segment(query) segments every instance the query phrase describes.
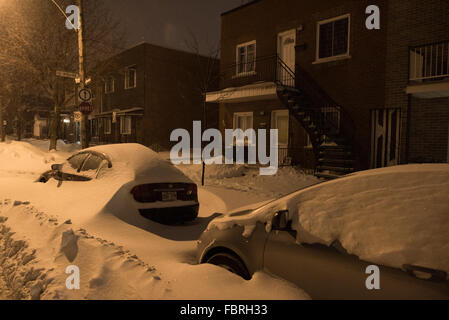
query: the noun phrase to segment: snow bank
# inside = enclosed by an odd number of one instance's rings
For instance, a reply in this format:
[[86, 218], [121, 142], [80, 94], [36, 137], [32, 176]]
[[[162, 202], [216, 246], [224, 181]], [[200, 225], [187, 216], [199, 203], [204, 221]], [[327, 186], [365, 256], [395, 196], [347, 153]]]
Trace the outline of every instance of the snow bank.
[[0, 143], [0, 171], [11, 172], [11, 171], [25, 173], [41, 173], [46, 170], [49, 170], [51, 164], [57, 162], [58, 160], [62, 160], [60, 155], [55, 154], [43, 151], [29, 143], [26, 142], [10, 141], [6, 143]]
[[[7, 298], [22, 299], [49, 299], [54, 300], [65, 299], [156, 299], [161, 300], [206, 299], [309, 299], [308, 295], [287, 281], [262, 273], [257, 273], [251, 281], [247, 281], [216, 266], [210, 265], [194, 265], [171, 258], [169, 262], [164, 254], [152, 253], [144, 260], [123, 246], [93, 234], [82, 228], [75, 228], [70, 221], [61, 222], [36, 209], [30, 204], [8, 200], [0, 202], [0, 248], [0, 289], [4, 289], [0, 296]], [[78, 266], [80, 273], [80, 290], [69, 290], [66, 286], [67, 266]], [[163, 251], [169, 248], [163, 241], [155, 238], [144, 246], [151, 251], [152, 241]], [[130, 242], [142, 241], [142, 232], [138, 233]], [[118, 224], [114, 232], [125, 231]]]
[[273, 202], [246, 215], [240, 216], [218, 218], [211, 223], [208, 228], [216, 227], [222, 229], [231, 227], [236, 223], [245, 227], [246, 237], [250, 234], [257, 221], [267, 222], [267, 231], [271, 230], [271, 221], [275, 213], [280, 210], [288, 210], [293, 220], [293, 228], [298, 231], [298, 242], [330, 244], [338, 239], [347, 251], [358, 256], [363, 260], [394, 267], [401, 268], [403, 264], [412, 264], [442, 270], [449, 272], [449, 164], [436, 165], [408, 165], [367, 171], [353, 174], [347, 177], [314, 186]]
[[[206, 166], [205, 185], [208, 186], [223, 187], [228, 189], [257, 194], [262, 198], [267, 198], [269, 199], [281, 196], [299, 189], [318, 183], [320, 180], [314, 176], [308, 175], [297, 168], [293, 167], [283, 167], [279, 168], [276, 174], [271, 176], [261, 176], [257, 167], [242, 165], [211, 165]], [[177, 168], [194, 181], [199, 184], [201, 183], [202, 165], [178, 165]]]

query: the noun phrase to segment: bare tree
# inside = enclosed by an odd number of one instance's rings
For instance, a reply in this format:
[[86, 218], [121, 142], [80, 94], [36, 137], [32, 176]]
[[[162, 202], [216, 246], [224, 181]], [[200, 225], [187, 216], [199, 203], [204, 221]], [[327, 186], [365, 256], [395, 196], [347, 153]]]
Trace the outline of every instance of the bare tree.
[[[61, 110], [73, 104], [75, 92], [74, 80], [68, 79], [61, 79], [56, 76], [56, 71], [65, 71], [76, 72], [78, 68], [78, 45], [76, 32], [65, 27], [65, 18], [58, 10], [50, 0], [11, 0], [2, 9], [0, 24], [2, 31], [0, 38], [3, 47], [0, 51], [0, 67], [8, 67], [16, 72], [23, 72], [27, 74], [27, 79], [26, 83], [27, 91], [51, 99], [54, 105], [50, 130], [50, 150], [56, 149]], [[119, 25], [112, 17], [104, 1], [98, 0], [86, 0], [85, 9], [85, 28], [86, 66], [89, 73], [99, 61], [107, 58], [117, 52], [123, 38], [123, 33], [119, 30]], [[59, 0], [60, 7], [64, 8], [70, 4], [67, 0]]]
[[[202, 124], [204, 132], [208, 127], [208, 116], [206, 98], [207, 92], [218, 89], [219, 83], [219, 74], [220, 62], [219, 58], [220, 54], [220, 49], [218, 44], [208, 45], [206, 52], [203, 56], [199, 40], [193, 32], [189, 32], [190, 37], [185, 42], [187, 49], [196, 56], [197, 65], [196, 67], [196, 71], [191, 74], [192, 83], [201, 97], [202, 101], [203, 119]], [[202, 167], [202, 184], [204, 187], [205, 181], [205, 163], [203, 158]]]

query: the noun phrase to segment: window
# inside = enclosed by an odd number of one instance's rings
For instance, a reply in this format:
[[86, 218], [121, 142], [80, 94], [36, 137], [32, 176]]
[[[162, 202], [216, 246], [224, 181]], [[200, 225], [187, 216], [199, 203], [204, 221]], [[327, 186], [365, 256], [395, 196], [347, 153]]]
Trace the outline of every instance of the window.
[[350, 14], [319, 22], [318, 21], [317, 34], [317, 49], [316, 60], [332, 60], [338, 57], [345, 57], [349, 56], [350, 23]]
[[131, 133], [131, 127], [132, 121], [131, 117], [127, 116], [122, 116], [120, 122], [120, 133], [123, 135], [130, 135]]
[[107, 119], [109, 118], [105, 119], [104, 120], [104, 134], [111, 134], [111, 119]]
[[127, 89], [136, 88], [137, 77], [136, 67], [134, 66], [130, 67], [128, 67], [125, 72], [125, 89]]
[[113, 93], [115, 90], [115, 79], [112, 77], [110, 77], [106, 79], [105, 84], [105, 94]]
[[253, 72], [255, 72], [256, 48], [256, 41], [253, 41], [243, 44], [237, 46], [237, 55], [236, 59], [237, 63], [237, 71], [236, 69], [237, 74], [243, 74]]

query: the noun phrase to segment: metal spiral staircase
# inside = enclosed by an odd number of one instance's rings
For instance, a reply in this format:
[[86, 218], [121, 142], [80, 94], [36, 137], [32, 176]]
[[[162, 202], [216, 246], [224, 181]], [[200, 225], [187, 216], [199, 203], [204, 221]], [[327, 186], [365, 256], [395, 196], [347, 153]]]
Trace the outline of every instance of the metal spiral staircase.
[[333, 179], [355, 171], [354, 134], [354, 124], [350, 116], [328, 96], [306, 71], [296, 65], [296, 72], [293, 71], [277, 56], [276, 76], [277, 92], [279, 98], [286, 107], [290, 110], [290, 114], [294, 116], [303, 127], [309, 135], [314, 151], [316, 167], [315, 172], [315, 176], [327, 179]]

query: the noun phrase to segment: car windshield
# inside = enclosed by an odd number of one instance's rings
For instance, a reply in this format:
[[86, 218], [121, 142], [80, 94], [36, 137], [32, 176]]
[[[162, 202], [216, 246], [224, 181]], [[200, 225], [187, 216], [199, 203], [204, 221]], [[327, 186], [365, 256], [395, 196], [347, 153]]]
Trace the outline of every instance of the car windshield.
[[89, 158], [85, 162], [82, 167], [81, 172], [85, 172], [88, 171], [93, 170], [97, 171], [104, 159], [96, 155], [92, 154], [91, 154]]
[[88, 154], [84, 153], [82, 154], [78, 154], [68, 159], [68, 162], [73, 170], [78, 170], [83, 163], [86, 158]]

